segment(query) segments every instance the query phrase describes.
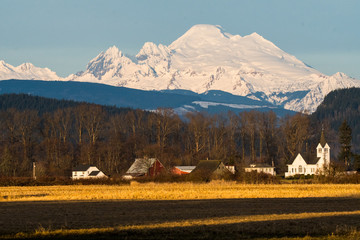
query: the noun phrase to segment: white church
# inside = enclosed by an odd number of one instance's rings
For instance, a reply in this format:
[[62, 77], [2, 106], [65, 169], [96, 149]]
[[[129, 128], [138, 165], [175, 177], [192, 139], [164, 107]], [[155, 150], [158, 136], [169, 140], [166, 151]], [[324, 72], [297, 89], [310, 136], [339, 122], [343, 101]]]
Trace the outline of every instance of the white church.
[[317, 154], [317, 161], [312, 163], [308, 162], [308, 164], [301, 155], [300, 152], [294, 160], [292, 164], [288, 164], [288, 170], [289, 171], [285, 172], [285, 177], [289, 177], [300, 174], [301, 175], [309, 175], [320, 174], [324, 172], [325, 168], [328, 168], [330, 164], [330, 148], [328, 144], [327, 144], [324, 136], [324, 132], [322, 130], [320, 142], [317, 146], [316, 150]]

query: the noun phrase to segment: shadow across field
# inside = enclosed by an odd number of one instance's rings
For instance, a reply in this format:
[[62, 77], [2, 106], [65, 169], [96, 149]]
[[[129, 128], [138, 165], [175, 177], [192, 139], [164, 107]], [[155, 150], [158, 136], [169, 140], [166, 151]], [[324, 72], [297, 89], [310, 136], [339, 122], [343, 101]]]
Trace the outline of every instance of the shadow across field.
[[[66, 235], [68, 239], [80, 239], [99, 238], [110, 239], [114, 238], [141, 239], [157, 239], [161, 238], [174, 239], [196, 238], [197, 239], [216, 238], [220, 239], [231, 238], [283, 236], [325, 236], [334, 232], [338, 232], [343, 230], [360, 229], [360, 215], [329, 216], [312, 218], [283, 220], [274, 220], [225, 224], [221, 223], [217, 224], [180, 227], [165, 227], [138, 229], [116, 230], [117, 226], [139, 225], [202, 219], [213, 219], [228, 217], [279, 214], [317, 213], [332, 212], [360, 211], [360, 199], [356, 198], [280, 198], [275, 199], [223, 199], [201, 200], [155, 201], [76, 201], [44, 202], [0, 202], [0, 235], [14, 234], [20, 232], [33, 232], [41, 228], [49, 230], [62, 229], [116, 228], [108, 232], [77, 235]], [[51, 236], [52, 240], [57, 236]]]

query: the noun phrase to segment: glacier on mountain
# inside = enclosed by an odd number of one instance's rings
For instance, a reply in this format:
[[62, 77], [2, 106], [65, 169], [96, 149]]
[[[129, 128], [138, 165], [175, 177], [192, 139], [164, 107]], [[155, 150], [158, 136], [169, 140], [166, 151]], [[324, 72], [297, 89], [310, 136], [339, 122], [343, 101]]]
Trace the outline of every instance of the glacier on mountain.
[[[192, 27], [184, 34], [168, 46], [146, 42], [137, 55], [132, 58], [123, 53], [115, 46], [111, 47], [97, 56], [88, 63], [85, 71], [70, 75], [64, 80], [86, 82], [93, 82], [144, 90], [163, 90], [184, 89], [199, 93], [203, 93], [210, 90], [221, 90], [232, 94], [269, 102], [283, 107], [288, 110], [313, 112], [322, 101], [326, 94], [335, 89], [353, 87], [360, 87], [360, 81], [352, 78], [342, 73], [338, 73], [331, 76], [325, 75], [315, 69], [310, 67], [295, 57], [283, 51], [272, 43], [256, 33], [245, 36], [235, 35], [226, 32], [219, 26], [200, 24]], [[3, 73], [0, 63], [0, 78], [4, 80]], [[46, 79], [55, 79], [54, 75]]]

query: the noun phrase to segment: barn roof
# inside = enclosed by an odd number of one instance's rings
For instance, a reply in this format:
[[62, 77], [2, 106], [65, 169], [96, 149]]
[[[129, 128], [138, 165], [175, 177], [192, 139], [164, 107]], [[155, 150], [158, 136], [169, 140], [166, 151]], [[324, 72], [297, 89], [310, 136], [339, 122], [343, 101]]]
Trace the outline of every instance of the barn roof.
[[215, 171], [222, 162], [219, 160], [200, 160], [200, 161], [196, 167], [193, 171], [193, 172], [202, 171], [211, 171], [211, 172]]
[[137, 158], [139, 159], [135, 159], [134, 163], [132, 164], [126, 173], [127, 174], [135, 175], [142, 174], [146, 174], [151, 166], [154, 164], [157, 159], [153, 158]]
[[79, 165], [75, 167], [74, 166], [73, 171], [86, 171], [91, 167], [96, 167], [93, 165]]
[[191, 172], [192, 171], [197, 167], [195, 166], [174, 166], [177, 168], [182, 171], [187, 172]]

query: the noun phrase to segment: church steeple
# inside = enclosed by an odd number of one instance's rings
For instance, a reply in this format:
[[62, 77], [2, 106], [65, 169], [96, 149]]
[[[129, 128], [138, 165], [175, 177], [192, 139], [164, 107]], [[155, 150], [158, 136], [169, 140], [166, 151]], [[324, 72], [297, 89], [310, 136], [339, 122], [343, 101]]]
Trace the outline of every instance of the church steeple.
[[322, 130], [320, 139], [320, 143], [322, 147], [325, 147], [326, 143], [325, 137], [324, 134], [324, 129], [322, 126]]

